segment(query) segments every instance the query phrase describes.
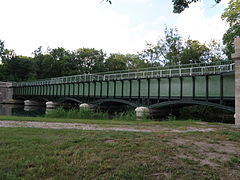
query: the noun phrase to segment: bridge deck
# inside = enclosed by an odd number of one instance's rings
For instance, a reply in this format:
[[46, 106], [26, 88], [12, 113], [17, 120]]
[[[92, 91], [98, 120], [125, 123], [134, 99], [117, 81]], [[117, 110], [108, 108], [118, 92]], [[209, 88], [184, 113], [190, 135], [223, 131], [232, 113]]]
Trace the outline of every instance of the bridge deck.
[[153, 69], [148, 69], [136, 70], [132, 72], [118, 72], [114, 73], [110, 72], [99, 74], [88, 74], [53, 78], [28, 82], [19, 82], [13, 84], [13, 90], [14, 98], [33, 99], [40, 99], [56, 101], [64, 100], [73, 100], [77, 102], [86, 102], [95, 103], [111, 101], [124, 103], [135, 106], [136, 104], [141, 105], [147, 105], [150, 107], [157, 107], [159, 104], [164, 105], [176, 103], [184, 104], [204, 104], [213, 105], [210, 103], [215, 103], [216, 107], [222, 106], [226, 109], [230, 108], [233, 112], [235, 91], [234, 63], [230, 63], [198, 65], [188, 65], [176, 67]]
[[234, 66], [235, 64], [231, 61], [224, 62], [213, 63], [203, 64], [190, 64], [178, 66], [157, 67], [153, 68], [140, 69], [129, 71], [107, 72], [99, 74], [88, 74], [78, 75], [59, 77], [41, 80], [21, 82], [16, 82], [12, 85], [16, 87], [21, 86], [44, 85], [51, 84], [57, 84], [66, 83], [81, 82], [104, 81], [118, 80], [133, 79], [155, 78], [168, 77], [177, 77], [186, 76], [214, 74], [218, 74], [226, 72], [230, 72], [234, 71]]

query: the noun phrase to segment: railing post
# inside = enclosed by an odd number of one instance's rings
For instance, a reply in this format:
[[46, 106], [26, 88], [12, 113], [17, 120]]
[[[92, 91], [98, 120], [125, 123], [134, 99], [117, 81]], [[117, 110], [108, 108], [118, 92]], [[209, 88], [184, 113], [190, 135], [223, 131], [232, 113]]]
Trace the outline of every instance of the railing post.
[[233, 64], [230, 64], [230, 69], [229, 67], [230, 71], [233, 71]]
[[240, 125], [240, 37], [236, 37], [234, 43], [235, 48], [235, 52], [236, 53], [232, 54], [232, 58], [235, 62], [235, 125]]

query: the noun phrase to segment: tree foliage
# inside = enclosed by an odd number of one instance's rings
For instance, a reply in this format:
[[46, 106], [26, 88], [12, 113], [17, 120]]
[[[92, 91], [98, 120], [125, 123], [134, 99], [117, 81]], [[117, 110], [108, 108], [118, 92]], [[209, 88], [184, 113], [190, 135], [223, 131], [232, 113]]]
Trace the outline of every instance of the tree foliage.
[[203, 44], [196, 40], [192, 40], [189, 38], [186, 40], [183, 39], [176, 28], [175, 29], [171, 28], [170, 29], [166, 28], [164, 36], [158, 40], [156, 44], [151, 43], [147, 43], [147, 48], [140, 53], [142, 58], [152, 63], [157, 62], [163, 65], [189, 64], [190, 63], [201, 63], [205, 62], [222, 60], [225, 58], [221, 46], [218, 42], [213, 40], [208, 44], [205, 43]]
[[[200, 1], [201, 0], [172, 0], [173, 4], [173, 10], [174, 8], [173, 12], [176, 13], [181, 13], [183, 11], [187, 8], [189, 8], [189, 6], [192, 2], [193, 3]], [[222, 0], [213, 0], [217, 3], [218, 3]]]
[[226, 33], [224, 34], [223, 38], [223, 42], [226, 46], [225, 49], [225, 53], [229, 56], [227, 57], [231, 58], [231, 55], [234, 51], [233, 43], [235, 38], [238, 36], [240, 36], [240, 0], [230, 0], [227, 7], [222, 15], [222, 19], [227, 21], [228, 22], [230, 26]]
[[180, 52], [182, 49], [182, 38], [179, 34], [177, 29], [172, 29], [171, 27], [169, 31], [166, 26], [164, 37], [158, 40], [156, 45], [155, 45], [151, 43], [147, 43], [147, 48], [141, 53], [142, 57], [151, 62], [152, 63], [158, 61], [162, 64], [173, 64], [176, 62], [180, 62], [180, 55], [179, 57]]
[[0, 81], [21, 81], [47, 78], [80, 74], [96, 73], [105, 71], [120, 70], [133, 69], [138, 68], [147, 67], [151, 65], [143, 60], [137, 55], [131, 54], [112, 54], [111, 53], [109, 57], [103, 50], [99, 50], [92, 48], [80, 48], [76, 50], [72, 51], [66, 49], [62, 47], [52, 49], [48, 48], [47, 52], [43, 52], [42, 47], [37, 48], [33, 53], [34, 57], [30, 57], [20, 56], [15, 55], [14, 51], [6, 49], [3, 41], [0, 41], [0, 51], [1, 55], [2, 63], [0, 63]]
[[[186, 8], [189, 8], [189, 6], [192, 2], [193, 3], [200, 1], [201, 0], [172, 0], [173, 4], [173, 12], [175, 13], [179, 13], [183, 12]], [[112, 1], [111, 0], [107, 0], [105, 1], [109, 3], [112, 4]], [[216, 2], [214, 3], [218, 3], [222, 1], [220, 0], [214, 0]]]
[[173, 65], [178, 64], [197, 63], [220, 60], [224, 58], [219, 43], [215, 41], [213, 41], [208, 44], [201, 44], [199, 41], [190, 39], [184, 40], [176, 28], [165, 29], [165, 34], [162, 38], [158, 40], [156, 44], [148, 43], [145, 50], [137, 54], [126, 54], [114, 53], [107, 55], [103, 50], [99, 50], [92, 48], [81, 48], [71, 51], [61, 47], [52, 49], [48, 48], [46, 52], [43, 52], [42, 47], [37, 48], [33, 53], [33, 57], [19, 56], [15, 54], [13, 50], [6, 49], [3, 41], [0, 41], [0, 48], [2, 63], [0, 63], [0, 81], [20, 81], [40, 79], [81, 74], [97, 73], [107, 71], [118, 71], [123, 70], [143, 68], [155, 66]]

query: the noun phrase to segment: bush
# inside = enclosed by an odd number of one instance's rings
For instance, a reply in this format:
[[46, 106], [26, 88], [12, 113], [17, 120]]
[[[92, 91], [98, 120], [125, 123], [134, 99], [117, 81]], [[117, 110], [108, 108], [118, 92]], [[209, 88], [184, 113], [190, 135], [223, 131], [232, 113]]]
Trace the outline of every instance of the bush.
[[167, 121], [172, 121], [176, 120], [176, 116], [174, 116], [174, 115], [170, 113], [166, 118]]
[[66, 111], [62, 108], [64, 107], [59, 107], [59, 108], [52, 110], [48, 111], [45, 115], [45, 117], [52, 118], [66, 118]]
[[134, 111], [130, 111], [126, 112], [116, 113], [113, 118], [113, 119], [120, 120], [136, 120], [136, 115]]
[[60, 108], [55, 109], [48, 112], [45, 116], [51, 118], [61, 118], [78, 119], [107, 119], [109, 118], [107, 113], [99, 112], [95, 112], [94, 110], [85, 108], [79, 109], [64, 110], [61, 106]]

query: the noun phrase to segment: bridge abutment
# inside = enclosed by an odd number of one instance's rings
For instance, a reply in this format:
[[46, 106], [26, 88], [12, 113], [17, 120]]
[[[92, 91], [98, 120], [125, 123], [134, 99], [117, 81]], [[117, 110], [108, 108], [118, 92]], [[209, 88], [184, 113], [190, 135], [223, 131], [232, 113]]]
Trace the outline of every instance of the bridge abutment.
[[232, 54], [232, 58], [235, 62], [235, 125], [240, 125], [240, 37], [236, 37], [234, 43], [235, 48], [235, 52], [236, 53]]
[[23, 101], [21, 100], [14, 100], [13, 97], [13, 92], [12, 83], [10, 82], [0, 82], [0, 104], [23, 104]]

